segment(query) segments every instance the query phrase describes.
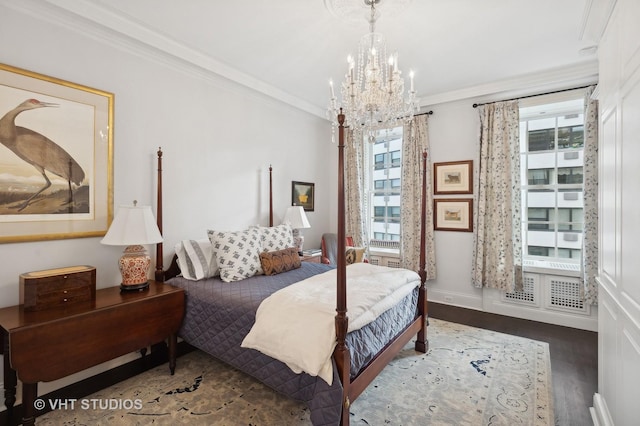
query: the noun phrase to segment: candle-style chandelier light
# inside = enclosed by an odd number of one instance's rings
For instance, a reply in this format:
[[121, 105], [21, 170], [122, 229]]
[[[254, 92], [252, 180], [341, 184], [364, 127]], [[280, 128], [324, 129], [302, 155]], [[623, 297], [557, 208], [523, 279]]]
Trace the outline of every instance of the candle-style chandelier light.
[[405, 97], [404, 79], [398, 67], [398, 58], [397, 53], [387, 54], [386, 42], [383, 35], [375, 32], [375, 25], [377, 17], [375, 6], [382, 0], [364, 0], [365, 5], [370, 6], [370, 16], [369, 20], [370, 32], [362, 37], [359, 44], [358, 55], [355, 59], [350, 54], [347, 59], [348, 67], [345, 79], [340, 88], [341, 96], [341, 104], [339, 106], [332, 81], [330, 81], [330, 92], [331, 96], [328, 112], [329, 119], [337, 126], [337, 112], [341, 107], [346, 117], [345, 125], [352, 127], [362, 126], [371, 139], [377, 129], [384, 126], [393, 126], [404, 120], [412, 118], [419, 109], [419, 101], [416, 96], [413, 71], [409, 72], [410, 87]]

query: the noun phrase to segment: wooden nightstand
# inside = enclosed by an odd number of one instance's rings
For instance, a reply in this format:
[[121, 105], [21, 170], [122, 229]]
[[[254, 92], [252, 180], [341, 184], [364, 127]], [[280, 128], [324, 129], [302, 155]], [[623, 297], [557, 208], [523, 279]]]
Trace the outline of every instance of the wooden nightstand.
[[314, 253], [316, 254], [304, 255], [300, 256], [300, 260], [302, 261], [316, 263], [321, 263], [321, 253]]
[[3, 341], [5, 404], [9, 413], [13, 410], [17, 377], [23, 382], [22, 402], [23, 414], [22, 421], [25, 426], [34, 424], [36, 415], [34, 402], [37, 397], [37, 382], [53, 381], [120, 356], [142, 349], [168, 338], [170, 374], [175, 371], [177, 333], [184, 315], [185, 297], [182, 289], [151, 280], [149, 289], [137, 292], [121, 292], [119, 286], [97, 290], [95, 300], [78, 303], [68, 307], [38, 311], [24, 311], [24, 304], [0, 309], [0, 327]]

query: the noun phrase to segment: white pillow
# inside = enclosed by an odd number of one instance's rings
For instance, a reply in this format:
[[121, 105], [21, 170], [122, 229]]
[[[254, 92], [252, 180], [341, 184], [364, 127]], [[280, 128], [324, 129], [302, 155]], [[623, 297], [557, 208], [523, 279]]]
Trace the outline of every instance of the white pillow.
[[261, 250], [261, 242], [260, 233], [257, 228], [253, 227], [243, 231], [229, 232], [209, 230], [208, 234], [219, 269], [221, 279], [226, 282], [231, 282], [241, 280], [259, 274], [263, 274], [259, 254]]
[[261, 243], [262, 251], [276, 251], [294, 247], [292, 231], [291, 225], [287, 223], [271, 227], [266, 227], [258, 226], [261, 236]]
[[212, 245], [209, 239], [203, 239], [199, 240], [184, 240], [176, 244], [175, 249], [178, 259], [178, 265], [184, 278], [192, 280], [198, 280], [215, 276], [218, 272], [218, 268]]

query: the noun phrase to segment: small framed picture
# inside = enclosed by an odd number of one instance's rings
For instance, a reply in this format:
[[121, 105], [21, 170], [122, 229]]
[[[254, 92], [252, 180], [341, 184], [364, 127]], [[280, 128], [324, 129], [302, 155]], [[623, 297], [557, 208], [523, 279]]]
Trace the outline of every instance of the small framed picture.
[[473, 194], [473, 160], [465, 160], [467, 161], [446, 162], [434, 163], [434, 195], [453, 194]]
[[434, 230], [456, 231], [469, 232], [473, 231], [473, 199], [434, 199]]
[[291, 202], [293, 206], [302, 206], [305, 211], [314, 211], [314, 198], [315, 192], [314, 183], [292, 181], [292, 200]]

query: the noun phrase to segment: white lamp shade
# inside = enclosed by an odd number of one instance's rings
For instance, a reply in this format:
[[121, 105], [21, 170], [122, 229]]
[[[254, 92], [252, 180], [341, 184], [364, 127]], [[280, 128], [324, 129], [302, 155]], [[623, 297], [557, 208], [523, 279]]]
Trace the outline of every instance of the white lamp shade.
[[292, 229], [310, 228], [309, 222], [302, 206], [292, 206], [288, 207], [284, 218], [283, 223], [289, 223]]
[[162, 242], [163, 240], [151, 210], [151, 206], [119, 206], [114, 219], [106, 235], [101, 241], [101, 244], [127, 246], [131, 245], [152, 244]]

